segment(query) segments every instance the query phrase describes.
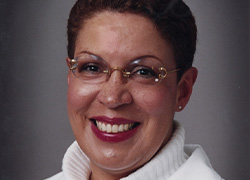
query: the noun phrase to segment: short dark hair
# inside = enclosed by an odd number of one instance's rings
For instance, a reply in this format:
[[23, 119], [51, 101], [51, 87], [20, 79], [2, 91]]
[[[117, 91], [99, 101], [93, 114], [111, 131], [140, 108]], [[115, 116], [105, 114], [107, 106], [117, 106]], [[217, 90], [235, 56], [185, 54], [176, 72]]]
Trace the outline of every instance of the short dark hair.
[[170, 42], [173, 48], [174, 54], [175, 59], [177, 68], [181, 69], [178, 74], [178, 81], [184, 72], [192, 66], [193, 61], [196, 48], [197, 33], [197, 29], [194, 17], [188, 6], [181, 0], [77, 0], [77, 1], [71, 10], [68, 21], [67, 31], [68, 39], [68, 45], [67, 49], [69, 58], [74, 58], [75, 47], [75, 43], [79, 32], [83, 27], [84, 21], [91, 18], [97, 13], [105, 11], [119, 12], [120, 13], [127, 12], [135, 14], [141, 15], [150, 19], [155, 25], [157, 29], [162, 36], [166, 41]]

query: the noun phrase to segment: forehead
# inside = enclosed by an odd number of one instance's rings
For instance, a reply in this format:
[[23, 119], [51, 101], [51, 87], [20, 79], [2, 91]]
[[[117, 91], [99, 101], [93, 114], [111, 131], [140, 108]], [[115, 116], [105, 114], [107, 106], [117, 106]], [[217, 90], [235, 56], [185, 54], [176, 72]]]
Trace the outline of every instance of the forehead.
[[129, 13], [121, 13], [105, 11], [97, 14], [91, 18], [85, 21], [82, 28], [79, 33], [77, 38], [75, 56], [84, 51], [88, 51], [99, 56], [105, 59], [127, 59], [134, 58], [139, 56], [152, 55], [162, 60], [167, 59], [173, 59], [172, 47], [161, 36], [154, 25], [149, 19], [142, 16]]

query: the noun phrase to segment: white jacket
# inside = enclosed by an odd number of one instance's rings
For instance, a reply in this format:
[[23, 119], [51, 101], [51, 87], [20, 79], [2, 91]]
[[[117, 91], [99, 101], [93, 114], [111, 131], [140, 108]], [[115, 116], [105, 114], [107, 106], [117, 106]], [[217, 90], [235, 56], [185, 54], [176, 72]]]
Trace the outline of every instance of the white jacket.
[[[184, 129], [178, 125], [177, 126], [170, 140], [156, 156], [145, 165], [133, 173], [128, 176], [121, 179], [122, 180], [223, 180], [213, 169], [211, 165], [207, 156], [203, 150], [199, 145], [184, 145], [185, 133]], [[59, 173], [45, 180], [88, 180], [91, 173], [89, 165], [89, 160], [85, 154], [81, 150], [76, 141], [68, 148], [63, 160], [62, 172]]]

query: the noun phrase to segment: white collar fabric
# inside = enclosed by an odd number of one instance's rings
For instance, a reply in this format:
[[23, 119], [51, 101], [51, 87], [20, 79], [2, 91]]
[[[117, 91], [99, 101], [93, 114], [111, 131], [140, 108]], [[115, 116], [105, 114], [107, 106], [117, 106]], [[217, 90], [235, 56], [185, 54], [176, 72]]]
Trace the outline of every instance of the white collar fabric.
[[[133, 173], [128, 176], [121, 179], [122, 180], [184, 180], [223, 180], [213, 169], [210, 163], [208, 158], [202, 148], [198, 145], [184, 145], [185, 136], [185, 132], [183, 128], [176, 121], [174, 131], [168, 143], [157, 153], [155, 157], [142, 167]], [[70, 180], [88, 180], [91, 173], [90, 164], [88, 157], [83, 153], [76, 141], [68, 148], [68, 149], [64, 156], [62, 169], [63, 169], [63, 179]]]

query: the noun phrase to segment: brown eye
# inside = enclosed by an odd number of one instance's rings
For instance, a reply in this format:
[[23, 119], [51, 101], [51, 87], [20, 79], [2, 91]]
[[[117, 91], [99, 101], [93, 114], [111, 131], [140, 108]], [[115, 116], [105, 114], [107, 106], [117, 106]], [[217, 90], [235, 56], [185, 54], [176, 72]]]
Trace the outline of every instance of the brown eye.
[[88, 63], [80, 67], [79, 68], [79, 73], [99, 73], [103, 72], [101, 71], [102, 67], [101, 69], [100, 65], [92, 63]]
[[84, 65], [86, 66], [82, 67], [81, 71], [85, 71], [94, 72], [100, 72], [100, 70], [98, 66], [94, 65]]
[[133, 69], [131, 72], [132, 75], [137, 77], [140, 78], [151, 78], [156, 76], [156, 72], [154, 72], [151, 68], [140, 66], [138, 66], [134, 68]]
[[141, 69], [137, 71], [137, 74], [147, 76], [153, 74], [147, 69]]

